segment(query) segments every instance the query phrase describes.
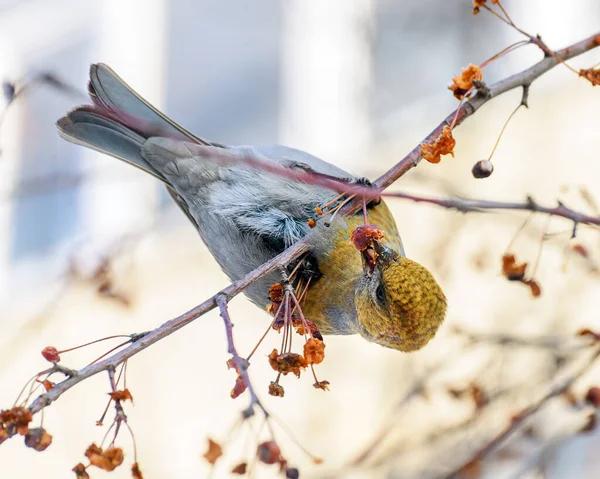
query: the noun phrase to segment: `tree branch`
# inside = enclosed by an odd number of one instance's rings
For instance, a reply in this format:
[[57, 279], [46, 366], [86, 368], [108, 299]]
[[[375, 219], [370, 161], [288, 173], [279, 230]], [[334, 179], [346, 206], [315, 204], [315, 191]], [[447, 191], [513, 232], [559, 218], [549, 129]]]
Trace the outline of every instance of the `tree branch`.
[[255, 269], [243, 278], [231, 284], [199, 305], [178, 317], [168, 321], [157, 328], [145, 334], [138, 340], [129, 346], [102, 361], [89, 365], [78, 371], [74, 372], [74, 375], [58, 383], [49, 391], [35, 399], [28, 407], [32, 414], [39, 412], [57, 399], [65, 392], [85, 379], [104, 371], [114, 368], [126, 360], [155, 343], [168, 336], [217, 306], [217, 300], [219, 296], [231, 299], [255, 281], [282, 266], [286, 265], [308, 250], [308, 243], [306, 239], [295, 244], [268, 262]]
[[539, 411], [549, 400], [562, 394], [566, 391], [595, 364], [596, 360], [600, 357], [600, 347], [596, 347], [596, 349], [584, 365], [563, 380], [556, 383], [537, 401], [525, 408], [515, 415], [513, 415], [509, 424], [482, 447], [470, 456], [469, 460], [458, 468], [445, 476], [447, 478], [458, 478], [463, 470], [471, 464], [483, 459], [499, 448], [507, 439], [517, 431], [524, 421]]
[[571, 220], [575, 225], [580, 224], [586, 224], [600, 226], [600, 217], [588, 215], [569, 208], [559, 201], [557, 207], [549, 207], [538, 204], [532, 197], [528, 196], [526, 201], [522, 203], [514, 202], [503, 202], [484, 200], [460, 198], [436, 198], [397, 192], [386, 192], [382, 196], [407, 199], [412, 201], [431, 204], [450, 209], [455, 209], [461, 212], [481, 212], [485, 210], [522, 210], [541, 213], [564, 218]]
[[579, 42], [555, 52], [555, 56], [547, 56], [539, 62], [527, 69], [497, 82], [487, 88], [484, 93], [478, 92], [470, 101], [466, 102], [442, 121], [428, 136], [398, 163], [374, 182], [375, 187], [386, 188], [393, 183], [421, 161], [421, 143], [428, 143], [441, 135], [443, 127], [451, 124], [456, 117], [455, 125], [459, 125], [466, 119], [475, 113], [479, 108], [492, 99], [504, 93], [519, 87], [527, 88], [539, 77], [553, 68], [559, 63], [558, 57], [565, 61], [600, 46], [600, 32], [599, 32]]

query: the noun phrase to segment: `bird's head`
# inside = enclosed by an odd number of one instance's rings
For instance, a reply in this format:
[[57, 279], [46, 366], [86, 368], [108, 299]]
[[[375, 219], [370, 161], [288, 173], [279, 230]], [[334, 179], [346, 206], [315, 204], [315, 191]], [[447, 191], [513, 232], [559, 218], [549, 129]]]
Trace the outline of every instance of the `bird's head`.
[[362, 251], [363, 259], [363, 275], [356, 285], [355, 296], [357, 318], [361, 335], [370, 341], [375, 342], [383, 346], [406, 352], [414, 351], [423, 347], [433, 338], [444, 319], [447, 307], [446, 297], [431, 273], [424, 267], [374, 240], [370, 246]]

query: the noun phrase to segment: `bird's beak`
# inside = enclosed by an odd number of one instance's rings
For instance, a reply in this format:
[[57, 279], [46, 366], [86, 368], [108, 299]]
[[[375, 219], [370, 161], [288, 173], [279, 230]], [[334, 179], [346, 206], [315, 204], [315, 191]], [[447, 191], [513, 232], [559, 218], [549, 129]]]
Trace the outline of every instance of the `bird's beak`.
[[362, 257], [363, 273], [370, 278], [373, 274], [378, 262], [386, 262], [395, 257], [394, 251], [387, 247], [382, 245], [377, 241], [373, 241], [371, 246], [369, 246], [361, 252]]

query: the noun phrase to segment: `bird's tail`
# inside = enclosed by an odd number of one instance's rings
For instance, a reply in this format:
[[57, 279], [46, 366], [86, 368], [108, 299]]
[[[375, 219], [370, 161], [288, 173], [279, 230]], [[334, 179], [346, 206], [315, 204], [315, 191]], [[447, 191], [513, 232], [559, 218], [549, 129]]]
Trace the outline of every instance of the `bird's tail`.
[[112, 156], [127, 162], [151, 174], [162, 181], [166, 181], [163, 175], [150, 165], [141, 155], [141, 149], [146, 139], [152, 136], [163, 136], [204, 145], [211, 144], [197, 137], [165, 116], [140, 96], [108, 66], [100, 63], [91, 65], [88, 89], [93, 105], [78, 107], [57, 121], [58, 133], [66, 140]]

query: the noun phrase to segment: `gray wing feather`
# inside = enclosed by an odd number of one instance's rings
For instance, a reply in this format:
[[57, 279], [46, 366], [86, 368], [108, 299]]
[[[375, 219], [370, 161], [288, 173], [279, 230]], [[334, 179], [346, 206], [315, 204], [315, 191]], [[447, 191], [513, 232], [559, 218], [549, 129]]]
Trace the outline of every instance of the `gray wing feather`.
[[[225, 147], [202, 140], [169, 119], [144, 100], [105, 64], [91, 65], [89, 91], [95, 106], [81, 107], [71, 112], [57, 122], [60, 135], [67, 140], [118, 158], [143, 170], [165, 183], [170, 195], [195, 226], [215, 258], [231, 279], [239, 279], [308, 233], [307, 219], [314, 214], [314, 208], [334, 197], [336, 193], [325, 188], [293, 180], [240, 162], [240, 155], [248, 155], [289, 168], [299, 168], [341, 178], [355, 178], [347, 172], [302, 151], [277, 145], [262, 147]], [[278, 274], [272, 274], [251, 286], [247, 293], [254, 302], [264, 306], [267, 302], [266, 293], [270, 284], [279, 280]]]

